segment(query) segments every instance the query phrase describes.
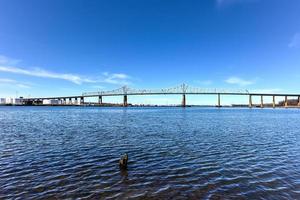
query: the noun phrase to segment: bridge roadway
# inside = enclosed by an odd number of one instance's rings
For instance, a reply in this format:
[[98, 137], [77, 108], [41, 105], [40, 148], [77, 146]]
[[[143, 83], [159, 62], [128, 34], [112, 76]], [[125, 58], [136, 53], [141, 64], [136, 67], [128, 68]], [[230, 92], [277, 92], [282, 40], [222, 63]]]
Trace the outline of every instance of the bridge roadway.
[[[288, 97], [298, 97], [298, 106], [300, 106], [300, 94], [268, 93], [254, 93], [247, 90], [240, 90], [232, 91], [220, 89], [221, 90], [213, 89], [207, 89], [190, 87], [184, 84], [171, 88], [166, 89], [152, 90], [142, 90], [132, 89], [125, 86], [124, 87], [109, 91], [91, 92], [83, 93], [82, 95], [68, 96], [45, 97], [33, 98], [24, 98], [24, 103], [36, 104], [40, 103], [44, 100], [58, 100], [62, 101], [62, 104], [67, 104], [67, 100], [69, 100], [68, 104], [84, 105], [84, 98], [93, 97], [98, 97], [98, 101], [99, 105], [103, 104], [103, 97], [108, 96], [123, 96], [123, 106], [128, 106], [128, 96], [153, 95], [182, 95], [182, 102], [181, 104], [184, 108], [186, 105], [186, 95], [217, 95], [218, 98], [216, 106], [221, 108], [221, 95], [249, 96], [249, 107], [253, 107], [252, 100], [252, 96], [260, 96], [260, 107], [264, 107], [263, 97], [267, 96], [272, 97], [272, 105], [275, 109], [276, 104], [275, 101], [275, 97], [285, 97], [284, 106], [287, 107], [288, 105]], [[79, 98], [80, 102], [77, 102]], [[74, 102], [72, 101], [74, 98]]]

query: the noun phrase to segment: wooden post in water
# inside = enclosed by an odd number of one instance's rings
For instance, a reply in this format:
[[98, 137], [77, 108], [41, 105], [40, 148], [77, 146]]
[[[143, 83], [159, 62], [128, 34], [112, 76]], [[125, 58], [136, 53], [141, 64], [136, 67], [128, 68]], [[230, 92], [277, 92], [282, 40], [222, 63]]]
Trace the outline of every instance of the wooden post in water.
[[273, 94], [273, 107], [274, 109], [276, 105], [275, 102], [275, 96]]
[[285, 98], [284, 107], [287, 107], [288, 106], [288, 102], [287, 97], [286, 95]]
[[252, 108], [252, 95], [249, 95], [249, 108]]
[[187, 95], [183, 94], [182, 99], [182, 107], [186, 107], [186, 96]]
[[123, 100], [123, 107], [127, 107], [128, 106], [127, 99], [127, 95], [124, 95]]
[[263, 95], [261, 95], [261, 103], [260, 107], [263, 108], [264, 106], [263, 99]]

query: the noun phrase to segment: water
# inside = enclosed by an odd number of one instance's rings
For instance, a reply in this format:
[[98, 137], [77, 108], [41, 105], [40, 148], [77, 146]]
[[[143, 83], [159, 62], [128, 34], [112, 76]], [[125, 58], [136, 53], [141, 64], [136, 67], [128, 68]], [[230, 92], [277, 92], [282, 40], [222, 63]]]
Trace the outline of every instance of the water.
[[[89, 108], [67, 107], [0, 107], [0, 199], [54, 199], [73, 199], [77, 198], [88, 199], [217, 199], [300, 199], [300, 110], [288, 109], [249, 109], [157, 108]], [[128, 171], [119, 171], [118, 158], [126, 151], [129, 156]]]

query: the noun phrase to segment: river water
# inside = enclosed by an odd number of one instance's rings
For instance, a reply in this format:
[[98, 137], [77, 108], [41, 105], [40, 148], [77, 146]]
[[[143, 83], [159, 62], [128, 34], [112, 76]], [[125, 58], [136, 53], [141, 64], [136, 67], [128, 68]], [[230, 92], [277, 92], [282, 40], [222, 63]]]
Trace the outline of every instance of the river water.
[[[237, 109], [221, 108], [115, 108], [69, 107], [0, 107], [0, 199], [124, 199], [128, 198], [133, 199], [300, 199], [300, 110], [294, 109]], [[123, 153], [129, 154], [128, 170], [119, 170], [118, 160]]]

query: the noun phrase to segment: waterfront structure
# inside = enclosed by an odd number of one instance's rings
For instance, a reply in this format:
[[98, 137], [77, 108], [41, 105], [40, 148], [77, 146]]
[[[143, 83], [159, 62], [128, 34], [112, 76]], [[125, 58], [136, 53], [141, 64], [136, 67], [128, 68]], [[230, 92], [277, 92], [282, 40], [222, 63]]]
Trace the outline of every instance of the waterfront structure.
[[57, 105], [61, 104], [61, 100], [55, 99], [44, 99], [43, 101], [43, 105]]
[[23, 98], [13, 98], [12, 104], [17, 105], [22, 105], [23, 103]]
[[6, 104], [6, 98], [0, 98], [0, 104]]
[[23, 105], [23, 98], [0, 98], [0, 104], [5, 105]]
[[221, 100], [221, 96], [231, 95], [238, 96], [249, 96], [249, 103], [248, 105], [250, 109], [254, 106], [252, 98], [256, 96], [260, 97], [260, 107], [263, 108], [265, 107], [264, 101], [264, 97], [272, 97], [272, 107], [275, 108], [276, 107], [275, 98], [278, 97], [284, 97], [284, 107], [289, 107], [288, 102], [288, 97], [295, 97], [299, 99], [297, 105], [300, 106], [300, 94], [296, 94], [268, 93], [253, 93], [246, 90], [235, 90], [213, 89], [205, 89], [201, 88], [191, 87], [185, 84], [183, 84], [178, 86], [170, 88], [164, 89], [149, 90], [147, 89], [136, 89], [130, 88], [125, 86], [114, 90], [109, 91], [91, 92], [87, 92], [77, 96], [68, 96], [52, 97], [30, 98], [24, 99], [24, 104], [35, 105], [43, 104], [44, 100], [59, 100], [60, 104], [67, 105], [84, 105], [84, 98], [89, 97], [98, 97], [98, 105], [103, 105], [103, 97], [112, 96], [123, 96], [123, 106], [126, 107], [129, 105], [128, 100], [128, 96], [151, 95], [182, 95], [181, 107], [187, 107], [187, 95], [217, 95], [217, 100], [216, 107], [222, 107]]

